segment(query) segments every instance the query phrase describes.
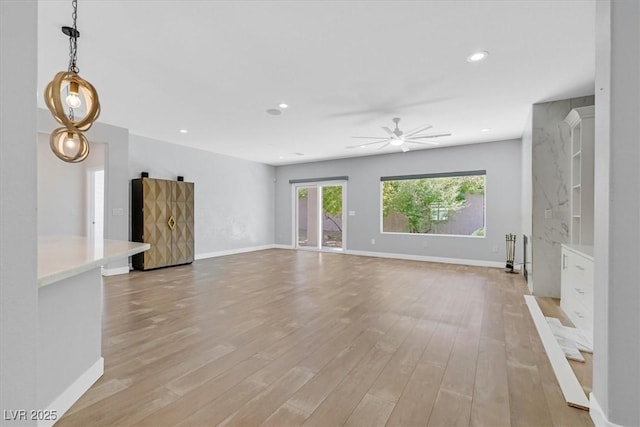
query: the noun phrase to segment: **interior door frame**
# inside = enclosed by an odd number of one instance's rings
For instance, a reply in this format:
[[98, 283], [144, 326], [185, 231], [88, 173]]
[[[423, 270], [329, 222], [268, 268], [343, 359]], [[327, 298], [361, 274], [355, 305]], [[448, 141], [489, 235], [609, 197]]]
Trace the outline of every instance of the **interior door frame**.
[[87, 191], [86, 224], [87, 230], [86, 234], [91, 240], [95, 239], [94, 233], [95, 229], [94, 225], [95, 209], [94, 200], [96, 196], [95, 191], [95, 176], [96, 172], [101, 171], [103, 172], [103, 211], [102, 216], [103, 220], [102, 227], [102, 239], [106, 238], [106, 202], [107, 204], [106, 195], [106, 167], [101, 167], [91, 167], [86, 169], [87, 179]]
[[[347, 180], [330, 180], [328, 181], [292, 183], [291, 186], [292, 214], [291, 228], [292, 234], [292, 248], [299, 250], [305, 250], [327, 252], [346, 252], [347, 246]], [[318, 200], [317, 206], [320, 211], [322, 208], [322, 187], [342, 186], [342, 248], [330, 248], [322, 246], [322, 228], [323, 220], [318, 221], [319, 241], [317, 247], [299, 246], [298, 233], [298, 190], [301, 188], [318, 188], [317, 194]]]

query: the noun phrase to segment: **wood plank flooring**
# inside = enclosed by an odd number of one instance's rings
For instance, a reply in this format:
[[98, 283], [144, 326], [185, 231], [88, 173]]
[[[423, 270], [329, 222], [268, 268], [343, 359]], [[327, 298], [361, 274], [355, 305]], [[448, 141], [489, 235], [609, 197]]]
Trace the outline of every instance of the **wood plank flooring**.
[[[569, 363], [587, 396], [591, 393], [592, 389], [593, 367], [593, 354], [582, 352], [585, 362], [580, 362], [569, 359]], [[548, 317], [554, 317], [559, 319], [563, 325], [574, 327], [573, 323], [571, 321], [562, 310], [560, 306], [560, 300], [553, 298], [535, 297], [543, 314]]]
[[105, 374], [69, 411], [55, 426], [378, 426], [592, 426], [587, 412], [566, 406], [523, 299], [527, 289], [522, 277], [497, 269], [276, 249], [198, 261], [190, 265], [104, 278], [103, 354], [105, 361]]

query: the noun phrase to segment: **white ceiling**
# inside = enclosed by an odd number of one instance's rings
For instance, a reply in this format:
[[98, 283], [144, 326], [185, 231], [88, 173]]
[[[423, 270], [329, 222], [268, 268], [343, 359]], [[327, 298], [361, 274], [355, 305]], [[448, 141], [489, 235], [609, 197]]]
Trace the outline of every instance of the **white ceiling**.
[[[101, 121], [130, 129], [130, 133], [274, 165], [400, 151], [398, 147], [357, 149], [344, 148], [357, 142], [351, 135], [384, 136], [381, 126], [393, 126], [391, 118], [399, 116], [404, 130], [432, 123], [434, 132], [448, 131], [454, 135], [439, 140], [441, 146], [520, 138], [532, 103], [593, 94], [595, 61], [594, 30], [595, 1], [487, 1], [116, 1], [78, 0], [78, 63], [81, 75], [98, 89], [102, 106]], [[68, 64], [68, 40], [60, 31], [61, 25], [71, 25], [71, 1], [39, 0], [38, 98], [48, 81]], [[465, 58], [478, 49], [490, 52], [487, 61], [469, 64]], [[278, 117], [265, 113], [282, 102], [291, 106]]]

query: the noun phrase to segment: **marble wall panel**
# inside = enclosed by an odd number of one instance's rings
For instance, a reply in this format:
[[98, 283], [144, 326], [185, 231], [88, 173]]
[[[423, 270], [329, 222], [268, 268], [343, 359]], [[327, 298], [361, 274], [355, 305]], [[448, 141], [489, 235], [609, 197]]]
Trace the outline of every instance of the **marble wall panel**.
[[570, 219], [569, 204], [570, 172], [570, 128], [564, 121], [567, 114], [574, 108], [594, 104], [594, 96], [588, 96], [565, 100], [534, 104], [532, 114], [532, 183], [531, 202], [532, 229], [531, 240], [532, 270], [535, 276], [531, 290], [534, 295], [560, 298], [560, 272], [561, 244], [569, 242], [569, 223]]

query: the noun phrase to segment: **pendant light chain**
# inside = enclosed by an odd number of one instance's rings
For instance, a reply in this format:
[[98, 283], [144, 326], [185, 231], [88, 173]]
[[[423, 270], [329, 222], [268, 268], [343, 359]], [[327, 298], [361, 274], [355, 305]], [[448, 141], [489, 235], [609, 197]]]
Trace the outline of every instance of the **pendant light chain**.
[[73, 30], [71, 35], [69, 38], [70, 53], [69, 55], [70, 59], [69, 64], [69, 72], [79, 73], [79, 69], [76, 64], [77, 60], [77, 38], [78, 34], [77, 27], [77, 0], [72, 0], [72, 4], [73, 10], [72, 14], [73, 24]]
[[[80, 69], [77, 66], [77, 34], [78, 36], [77, 27], [77, 0], [72, 0], [73, 13], [72, 11], [73, 28], [71, 34], [69, 38], [69, 50], [70, 48], [69, 59], [70, 57], [68, 71], [78, 74]], [[75, 120], [75, 116], [73, 108], [69, 107], [68, 116], [71, 121]]]

